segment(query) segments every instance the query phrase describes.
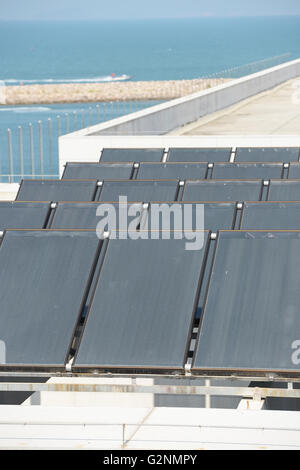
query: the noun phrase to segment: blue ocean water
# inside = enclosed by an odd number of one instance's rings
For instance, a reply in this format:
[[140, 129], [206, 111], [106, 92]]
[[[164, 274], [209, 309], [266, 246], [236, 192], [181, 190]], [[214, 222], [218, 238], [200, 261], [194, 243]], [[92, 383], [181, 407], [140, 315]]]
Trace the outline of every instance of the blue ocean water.
[[[0, 79], [7, 85], [19, 84], [75, 82], [90, 81], [109, 81], [113, 77], [130, 76], [132, 80], [165, 80], [188, 79], [206, 76], [236, 67], [289, 53], [287, 61], [300, 57], [300, 17], [258, 17], [256, 18], [215, 18], [168, 20], [85, 22], [0, 22]], [[18, 167], [18, 126], [23, 126], [26, 130], [29, 122], [36, 123], [40, 118], [46, 127], [47, 118], [88, 107], [88, 103], [72, 105], [51, 105], [16, 107], [0, 106], [0, 170], [2, 174], [8, 171], [7, 127], [11, 128], [14, 138], [14, 159], [16, 171]], [[254, 67], [247, 69], [241, 69], [236, 72], [236, 76], [256, 71]], [[24, 159], [28, 168], [28, 141], [24, 150]], [[264, 66], [271, 66], [277, 64], [271, 60]], [[47, 137], [45, 133], [43, 146], [46, 145]], [[67, 130], [62, 127], [62, 133]]]

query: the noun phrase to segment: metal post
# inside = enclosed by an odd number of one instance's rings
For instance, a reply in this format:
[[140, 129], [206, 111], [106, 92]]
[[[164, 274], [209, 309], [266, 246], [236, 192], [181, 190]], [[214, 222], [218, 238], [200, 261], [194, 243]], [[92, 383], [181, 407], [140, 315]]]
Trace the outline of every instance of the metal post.
[[42, 179], [44, 171], [43, 168], [43, 135], [42, 122], [40, 121], [38, 121], [39, 129], [39, 144], [40, 162], [40, 176]]
[[12, 183], [13, 175], [13, 155], [12, 144], [11, 133], [11, 129], [8, 129], [8, 146], [9, 164], [9, 182]]
[[111, 101], [110, 104], [110, 118], [112, 121], [113, 117], [114, 103]]
[[84, 108], [81, 112], [81, 125], [83, 129], [85, 127], [84, 112], [85, 114]]
[[77, 114], [75, 110], [73, 113], [73, 131], [77, 129]]
[[106, 104], [104, 101], [103, 106], [103, 121], [106, 121]]
[[61, 119], [60, 115], [57, 115], [57, 134], [59, 138], [61, 134]]
[[35, 174], [35, 170], [34, 153], [33, 136], [33, 130], [32, 123], [30, 123], [29, 126], [29, 132], [30, 148], [31, 166], [31, 173], [33, 177]]
[[93, 125], [92, 124], [92, 107], [89, 107], [89, 126]]
[[65, 113], [66, 127], [66, 134], [69, 133], [69, 114], [67, 113]]
[[98, 103], [96, 106], [97, 115], [97, 119], [99, 123], [101, 119], [100, 118], [100, 106]]
[[23, 131], [21, 126], [18, 126], [19, 136], [19, 150], [20, 168], [20, 174], [22, 180], [24, 172], [23, 157]]
[[53, 170], [52, 153], [52, 122], [51, 118], [48, 118], [48, 134], [49, 152], [49, 175], [52, 175]]

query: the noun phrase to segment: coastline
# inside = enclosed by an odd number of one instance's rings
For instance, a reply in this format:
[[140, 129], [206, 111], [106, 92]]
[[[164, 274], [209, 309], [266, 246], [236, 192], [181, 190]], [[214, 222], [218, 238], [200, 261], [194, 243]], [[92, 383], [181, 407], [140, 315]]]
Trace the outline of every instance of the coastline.
[[0, 105], [56, 104], [63, 103], [128, 101], [165, 100], [177, 98], [189, 94], [198, 92], [229, 81], [231, 79], [211, 79], [206, 79], [183, 80], [169, 81], [147, 81], [131, 82], [64, 84], [28, 85], [9, 86], [1, 87], [1, 96]]

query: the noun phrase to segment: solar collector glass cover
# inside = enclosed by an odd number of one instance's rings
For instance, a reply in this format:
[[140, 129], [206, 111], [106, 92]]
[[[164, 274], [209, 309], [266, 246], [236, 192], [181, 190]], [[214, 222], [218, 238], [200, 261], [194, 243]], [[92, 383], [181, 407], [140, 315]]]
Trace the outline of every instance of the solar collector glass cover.
[[105, 180], [103, 184], [99, 200], [108, 202], [106, 201], [118, 202], [120, 196], [127, 196], [127, 200], [132, 202], [139, 201], [143, 202], [158, 201], [174, 201], [177, 195], [178, 187], [178, 180], [144, 180], [114, 181]]
[[245, 181], [237, 180], [206, 180], [198, 181], [186, 181], [182, 199], [184, 201], [208, 201], [237, 201], [252, 200], [257, 201], [261, 199], [262, 181], [258, 180], [243, 180]]
[[104, 148], [101, 157], [101, 162], [159, 162], [163, 159], [164, 149], [129, 149], [124, 148], [120, 149], [112, 149]]
[[55, 366], [62, 367], [65, 363], [67, 354], [80, 311], [99, 242], [94, 232], [48, 231], [6, 231], [0, 249], [0, 296], [1, 300], [0, 319], [1, 340], [5, 345], [6, 356], [4, 365], [25, 366]]
[[268, 194], [268, 201], [300, 201], [300, 180], [294, 180], [288, 179], [290, 180], [271, 180], [269, 189]]
[[270, 230], [300, 230], [300, 203], [296, 202], [263, 202], [257, 203], [245, 202], [242, 213], [241, 222], [241, 229]]
[[[114, 229], [120, 229], [119, 220], [120, 208], [118, 203], [108, 205], [104, 203], [95, 202], [79, 203], [66, 203], [60, 202], [57, 206], [51, 227], [53, 229], [93, 229], [95, 230], [101, 220], [107, 219], [110, 225], [104, 228], [105, 230]], [[136, 219], [136, 227], [139, 223], [139, 219], [135, 215], [131, 217], [127, 214], [128, 207], [120, 206], [126, 211], [125, 216], [133, 229], [133, 219]], [[141, 217], [143, 209], [141, 203], [136, 203], [134, 208], [139, 212]]]
[[195, 251], [185, 249], [185, 240], [130, 240], [110, 240], [103, 265], [92, 302], [77, 355], [74, 362], [74, 367], [135, 368], [170, 368], [183, 369], [190, 330], [196, 304], [199, 282], [208, 235], [205, 233], [203, 248]]
[[51, 201], [55, 202], [62, 201], [89, 201], [93, 200], [97, 187], [97, 180], [22, 180], [19, 191], [17, 196], [17, 200], [24, 201]]
[[172, 162], [228, 162], [230, 158], [231, 148], [170, 148], [168, 154], [168, 161]]
[[279, 162], [286, 163], [292, 161], [299, 161], [299, 156], [300, 148], [296, 148], [292, 147], [288, 148], [276, 148], [274, 147], [258, 148], [252, 147], [254, 148], [237, 148], [235, 159], [236, 162]]
[[260, 163], [236, 163], [220, 164], [218, 163], [214, 165], [212, 173], [212, 179], [254, 179], [262, 179], [281, 178], [283, 169], [283, 165], [279, 163], [270, 164]]
[[99, 180], [110, 179], [130, 179], [132, 174], [133, 168], [132, 162], [128, 164], [124, 163], [67, 163], [65, 169], [63, 176], [63, 179], [95, 179]]
[[220, 232], [217, 243], [214, 261], [193, 365], [193, 369], [214, 369], [270, 371], [299, 371], [299, 367], [292, 359], [294, 342], [298, 340], [300, 328], [300, 317], [299, 313], [300, 293], [299, 285], [300, 279], [300, 232], [249, 232]]
[[0, 231], [13, 228], [19, 229], [30, 228], [44, 228], [50, 209], [50, 204], [48, 203], [21, 202], [11, 201], [0, 201]]
[[175, 179], [177, 178], [181, 180], [190, 179], [203, 179], [206, 177], [207, 167], [207, 163], [195, 163], [152, 163], [141, 163], [138, 172], [137, 179]]

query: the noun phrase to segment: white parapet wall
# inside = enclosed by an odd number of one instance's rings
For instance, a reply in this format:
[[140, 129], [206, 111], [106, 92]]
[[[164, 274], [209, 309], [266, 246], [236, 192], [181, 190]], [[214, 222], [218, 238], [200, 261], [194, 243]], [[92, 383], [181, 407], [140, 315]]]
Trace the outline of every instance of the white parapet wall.
[[300, 426], [298, 412], [234, 410], [208, 410], [192, 408], [133, 408], [107, 407], [71, 407], [35, 406], [27, 407], [11, 406], [0, 406], [0, 449], [106, 449], [122, 449], [126, 450], [145, 449], [193, 450], [206, 449], [294, 449], [300, 449]]
[[[238, 136], [238, 140], [233, 136], [213, 136], [191, 137], [167, 136], [166, 134], [185, 125], [193, 122], [204, 116], [214, 113], [255, 95], [270, 89], [300, 75], [300, 59], [298, 59], [269, 69], [234, 80], [222, 85], [181, 98], [169, 101], [165, 103], [100, 124], [82, 129], [59, 138], [60, 175], [64, 164], [68, 161], [99, 161], [102, 147], [120, 148], [155, 147], [153, 148], [174, 146], [183, 147], [199, 147], [212, 146], [216, 147], [231, 146], [246, 146], [244, 136]], [[298, 143], [286, 143], [288, 139], [283, 136], [278, 137], [270, 136], [252, 136], [253, 146], [275, 146], [298, 145]], [[297, 141], [296, 135], [294, 141]], [[252, 140], [247, 137], [248, 141]]]

